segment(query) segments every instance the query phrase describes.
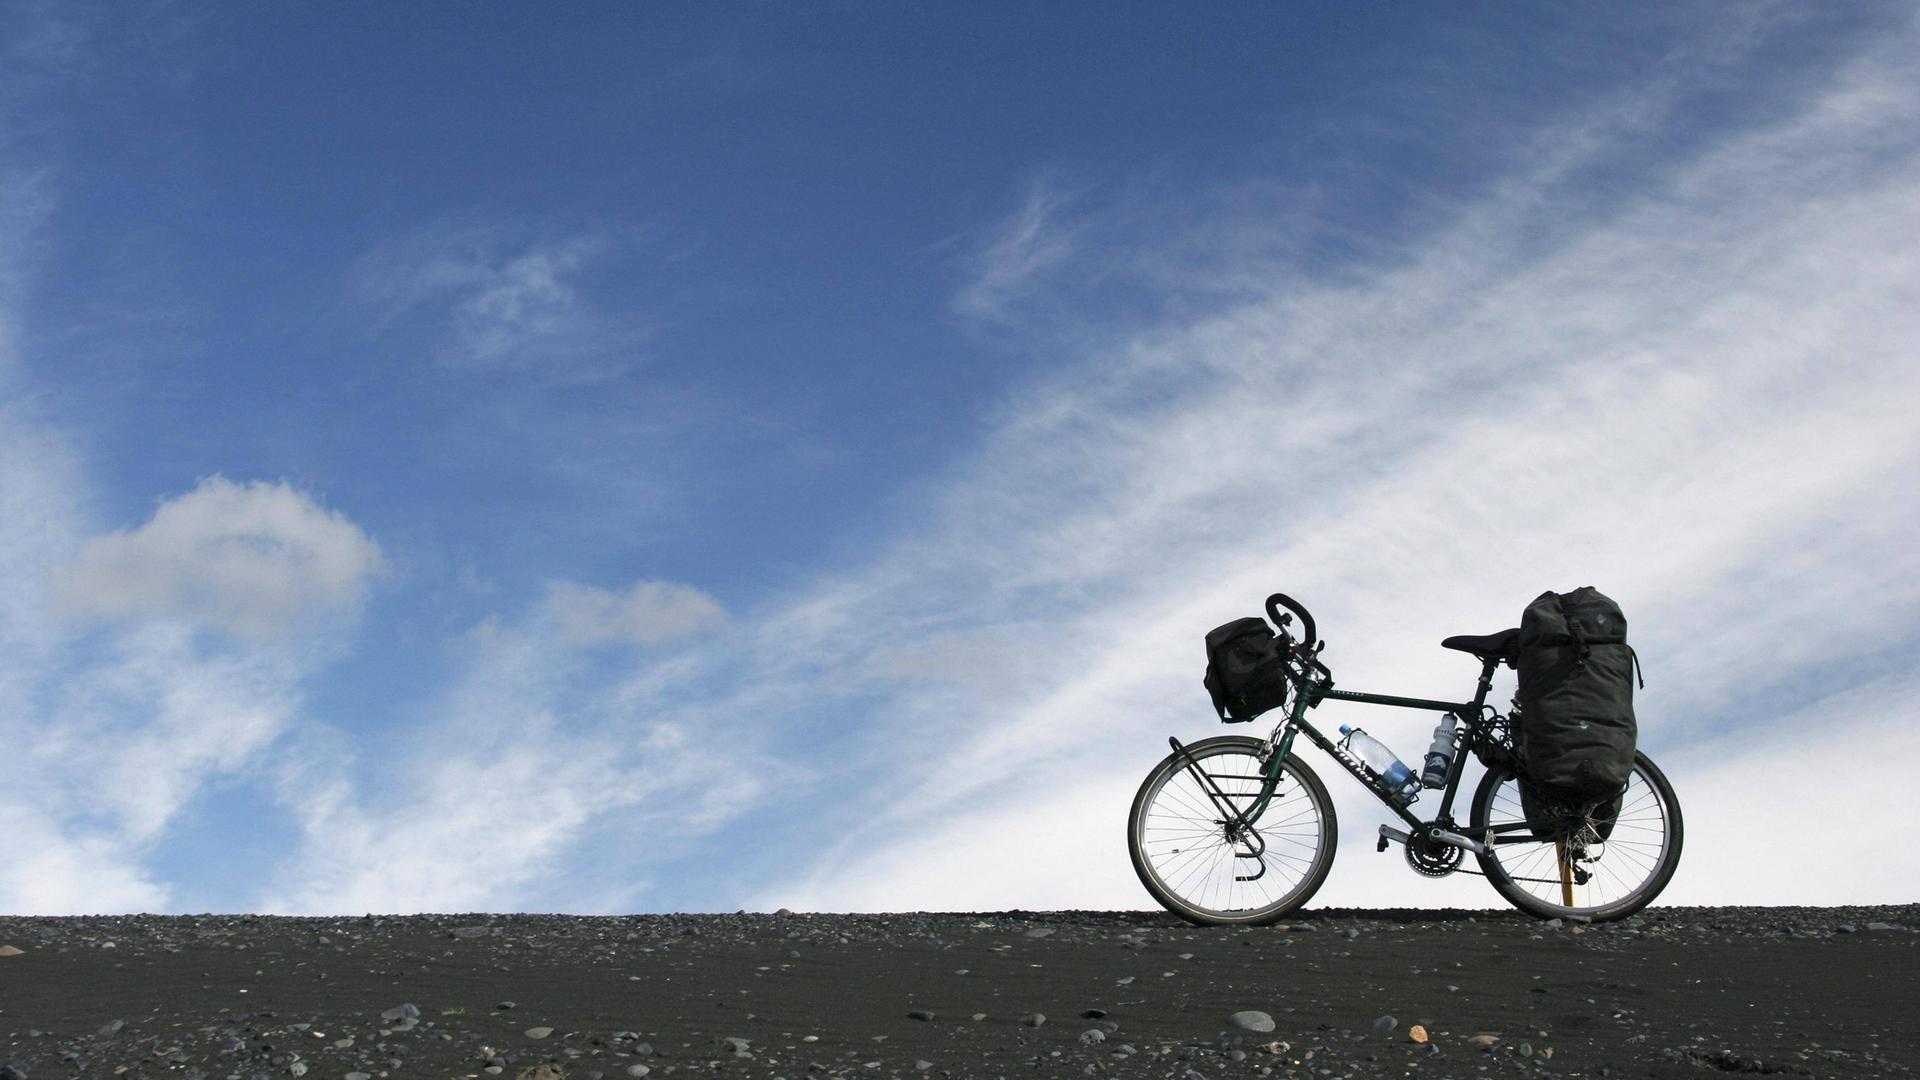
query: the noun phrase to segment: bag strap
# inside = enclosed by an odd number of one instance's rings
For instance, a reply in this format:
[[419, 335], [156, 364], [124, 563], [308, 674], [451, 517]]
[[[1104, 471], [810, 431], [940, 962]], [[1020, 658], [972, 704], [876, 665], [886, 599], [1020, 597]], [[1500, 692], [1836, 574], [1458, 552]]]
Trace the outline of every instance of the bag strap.
[[1576, 669], [1584, 669], [1591, 653], [1591, 648], [1585, 639], [1579, 620], [1570, 618], [1567, 621], [1570, 635], [1573, 639], [1577, 651], [1576, 662]]

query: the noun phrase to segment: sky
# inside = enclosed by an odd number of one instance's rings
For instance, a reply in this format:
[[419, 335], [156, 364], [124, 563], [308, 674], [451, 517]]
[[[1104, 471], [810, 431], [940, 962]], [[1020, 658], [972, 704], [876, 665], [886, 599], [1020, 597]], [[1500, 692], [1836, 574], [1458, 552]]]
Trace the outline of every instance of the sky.
[[[1167, 741], [1223, 733], [1201, 686], [1203, 634], [1283, 589], [1313, 609], [1342, 688], [1463, 699], [1478, 667], [1438, 639], [1507, 628], [1539, 592], [1593, 584], [1621, 602], [1646, 671], [1640, 742], [1676, 786], [1688, 833], [1667, 903], [1876, 903], [1920, 900], [1920, 864], [1893, 824], [1907, 807], [1920, 625], [1920, 21], [1905, 4], [1611, 4], [1542, 9], [1311, 5], [743, 4], [101, 4], [0, 0], [0, 910], [8, 913], [1139, 909], [1152, 906], [1125, 854], [1127, 804]], [[1344, 842], [1317, 905], [1498, 907], [1480, 879], [1423, 880], [1371, 845], [1385, 812], [1311, 749], [1336, 798]], [[1413, 758], [1435, 716], [1329, 703], [1315, 723], [1355, 722]]]

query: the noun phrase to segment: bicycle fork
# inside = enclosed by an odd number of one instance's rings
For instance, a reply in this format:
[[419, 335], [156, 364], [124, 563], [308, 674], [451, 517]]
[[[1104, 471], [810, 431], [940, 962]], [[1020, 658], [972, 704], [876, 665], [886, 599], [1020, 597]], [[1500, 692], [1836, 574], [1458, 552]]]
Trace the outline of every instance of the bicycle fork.
[[[1223, 817], [1215, 822], [1223, 827], [1230, 843], [1235, 845], [1235, 858], [1255, 860], [1257, 868], [1254, 873], [1246, 875], [1236, 874], [1235, 881], [1253, 881], [1262, 878], [1268, 869], [1263, 858], [1266, 848], [1264, 840], [1252, 825], [1252, 818], [1236, 808], [1231, 801], [1233, 797], [1219, 787], [1212, 776], [1204, 771], [1177, 738], [1169, 737], [1170, 746]], [[1266, 784], [1256, 795], [1261, 796], [1253, 808], [1255, 817], [1263, 811], [1270, 795], [1272, 785]]]

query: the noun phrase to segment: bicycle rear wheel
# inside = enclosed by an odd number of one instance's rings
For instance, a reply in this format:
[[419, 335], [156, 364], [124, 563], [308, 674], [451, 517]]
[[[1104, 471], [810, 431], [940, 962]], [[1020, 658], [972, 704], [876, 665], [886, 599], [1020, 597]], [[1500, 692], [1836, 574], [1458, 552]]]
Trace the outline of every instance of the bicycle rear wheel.
[[1129, 849], [1136, 872], [1146, 889], [1168, 910], [1199, 925], [1260, 925], [1272, 923], [1304, 904], [1323, 883], [1331, 867], [1337, 835], [1334, 807], [1322, 782], [1304, 763], [1290, 753], [1268, 809], [1245, 836], [1230, 835], [1226, 814], [1216, 805], [1214, 796], [1188, 766], [1187, 755], [1237, 810], [1248, 810], [1263, 785], [1265, 742], [1241, 736], [1220, 736], [1186, 746], [1186, 754], [1171, 754], [1148, 773], [1133, 802], [1128, 827]]
[[1503, 767], [1490, 768], [1475, 793], [1470, 816], [1477, 835], [1498, 840], [1477, 861], [1492, 886], [1515, 907], [1542, 918], [1577, 917], [1597, 922], [1622, 918], [1639, 911], [1659, 895], [1677, 868], [1683, 840], [1683, 824], [1678, 800], [1662, 771], [1644, 754], [1638, 753], [1617, 813], [1608, 821], [1603, 807], [1590, 814], [1554, 819], [1554, 825], [1537, 829], [1513, 828], [1531, 820], [1516, 774]]

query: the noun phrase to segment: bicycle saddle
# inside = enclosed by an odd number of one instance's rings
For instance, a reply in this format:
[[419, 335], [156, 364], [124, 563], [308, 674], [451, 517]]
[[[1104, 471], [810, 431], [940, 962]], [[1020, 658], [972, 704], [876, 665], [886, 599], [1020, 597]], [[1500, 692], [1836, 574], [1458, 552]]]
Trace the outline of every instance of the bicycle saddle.
[[1510, 654], [1512, 647], [1520, 632], [1519, 628], [1515, 627], [1492, 635], [1458, 635], [1444, 639], [1440, 644], [1445, 648], [1469, 653], [1483, 658], [1494, 657], [1504, 658]]

